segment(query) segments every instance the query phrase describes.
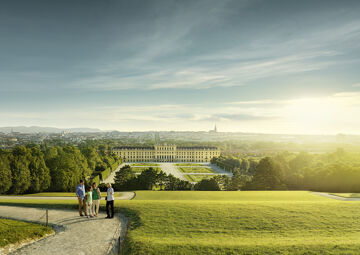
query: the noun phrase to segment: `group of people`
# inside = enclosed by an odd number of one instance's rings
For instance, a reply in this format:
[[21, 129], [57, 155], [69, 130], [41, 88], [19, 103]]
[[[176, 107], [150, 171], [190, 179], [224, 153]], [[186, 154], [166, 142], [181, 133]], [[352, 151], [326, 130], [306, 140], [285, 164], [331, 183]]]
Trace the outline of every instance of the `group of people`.
[[[85, 189], [85, 184], [84, 180], [80, 180], [80, 182], [76, 189], [76, 195], [78, 199], [79, 205], [79, 212], [80, 216], [85, 216], [89, 218], [97, 217], [98, 215], [101, 197], [101, 193], [95, 182], [89, 187]], [[108, 219], [114, 217], [114, 190], [109, 183], [106, 184], [107, 190], [107, 196], [105, 197], [106, 203], [106, 210]]]

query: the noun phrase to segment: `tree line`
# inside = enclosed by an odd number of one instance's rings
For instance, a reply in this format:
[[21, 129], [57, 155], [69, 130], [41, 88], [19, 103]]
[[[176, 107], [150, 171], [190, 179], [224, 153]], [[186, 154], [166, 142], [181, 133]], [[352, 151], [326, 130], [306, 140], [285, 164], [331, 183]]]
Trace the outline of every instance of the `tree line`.
[[241, 167], [243, 160], [232, 157], [221, 157], [212, 159], [212, 163], [222, 166], [227, 166], [229, 170], [233, 173], [233, 177], [229, 180], [223, 181], [223, 184], [215, 179], [211, 181], [217, 184], [216, 188], [222, 188], [226, 190], [307, 190], [329, 192], [360, 192], [360, 154], [347, 152], [342, 149], [339, 149], [332, 153], [314, 154], [303, 152], [298, 153], [282, 152], [261, 159], [256, 165], [255, 169], [250, 171]]
[[44, 144], [40, 146], [31, 144], [25, 146], [18, 146], [11, 150], [0, 150], [0, 193], [14, 194], [33, 193], [47, 191], [65, 192], [74, 191], [81, 178], [89, 181], [98, 175], [106, 169], [113, 166], [119, 159], [114, 155], [108, 155], [106, 146], [95, 146], [86, 144], [78, 146], [68, 145], [50, 145]]

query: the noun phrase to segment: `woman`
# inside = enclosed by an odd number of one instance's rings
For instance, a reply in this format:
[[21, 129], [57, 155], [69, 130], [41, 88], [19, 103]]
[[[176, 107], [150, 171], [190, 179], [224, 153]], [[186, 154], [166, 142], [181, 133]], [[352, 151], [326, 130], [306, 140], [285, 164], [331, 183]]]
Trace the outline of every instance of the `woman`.
[[98, 188], [96, 183], [94, 182], [92, 186], [93, 188], [92, 196], [93, 202], [92, 207], [92, 211], [95, 217], [99, 216], [98, 215], [99, 207], [100, 203], [101, 195], [100, 189]]
[[86, 209], [87, 213], [86, 214], [88, 218], [93, 217], [92, 206], [92, 190], [93, 190], [91, 186], [87, 189], [86, 197], [87, 211]]

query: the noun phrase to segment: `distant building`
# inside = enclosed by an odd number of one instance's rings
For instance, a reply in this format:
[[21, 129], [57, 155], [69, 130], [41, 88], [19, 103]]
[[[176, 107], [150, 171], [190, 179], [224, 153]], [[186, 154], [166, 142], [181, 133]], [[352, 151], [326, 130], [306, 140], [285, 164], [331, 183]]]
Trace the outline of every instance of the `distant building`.
[[153, 146], [148, 146], [144, 147], [136, 146], [125, 146], [115, 147], [111, 150], [125, 162], [209, 162], [214, 157], [220, 157], [220, 150], [216, 147], [197, 146], [187, 147], [178, 147], [175, 145], [157, 145]]
[[217, 130], [216, 123], [214, 129], [209, 131], [209, 133], [217, 133]]

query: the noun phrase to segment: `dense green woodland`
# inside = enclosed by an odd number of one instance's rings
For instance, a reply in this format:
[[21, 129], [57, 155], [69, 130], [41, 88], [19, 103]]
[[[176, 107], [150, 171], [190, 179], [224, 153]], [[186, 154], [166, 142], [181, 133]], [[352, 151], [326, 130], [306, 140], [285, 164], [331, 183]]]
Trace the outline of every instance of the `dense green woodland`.
[[262, 158], [261, 160], [252, 159], [245, 156], [241, 158], [230, 156], [223, 156], [213, 159], [212, 163], [216, 164], [232, 172], [234, 176], [232, 181], [234, 189], [251, 190], [306, 190], [336, 192], [360, 192], [360, 154], [347, 152], [342, 149], [336, 151], [331, 153], [317, 154], [311, 154], [304, 152], [299, 153], [281, 152], [269, 157]]
[[108, 155], [106, 146], [101, 145], [97, 146], [85, 144], [77, 147], [70, 145], [58, 146], [60, 145], [44, 145], [40, 146], [36, 145], [19, 146], [11, 150], [0, 150], [0, 193], [17, 194], [42, 192], [43, 191], [74, 191], [81, 178], [85, 179], [89, 182], [93, 180], [98, 182], [101, 177], [106, 178], [100, 174], [109, 173], [120, 160], [114, 155]]

